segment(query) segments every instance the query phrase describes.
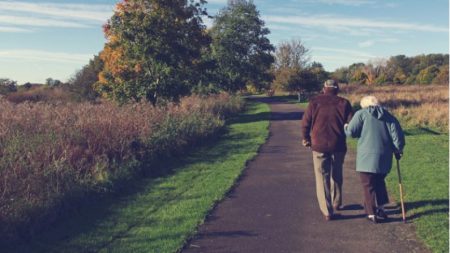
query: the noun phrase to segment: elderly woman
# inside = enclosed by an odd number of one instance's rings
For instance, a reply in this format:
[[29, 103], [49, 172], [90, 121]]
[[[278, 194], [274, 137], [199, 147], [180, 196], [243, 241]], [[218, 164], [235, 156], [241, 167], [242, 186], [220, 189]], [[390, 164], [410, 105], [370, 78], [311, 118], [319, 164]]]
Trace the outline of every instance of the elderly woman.
[[361, 105], [362, 109], [356, 112], [349, 124], [344, 126], [346, 135], [355, 138], [359, 138], [358, 143], [357, 150], [356, 169], [359, 173], [364, 193], [365, 202], [364, 204], [368, 219], [374, 223], [377, 223], [379, 219], [387, 219], [383, 206], [389, 202], [385, 182], [385, 178], [391, 169], [393, 153], [397, 159], [400, 159], [405, 143], [403, 131], [397, 119], [393, 116], [385, 109], [381, 107], [376, 97], [372, 96], [367, 96], [361, 99]]

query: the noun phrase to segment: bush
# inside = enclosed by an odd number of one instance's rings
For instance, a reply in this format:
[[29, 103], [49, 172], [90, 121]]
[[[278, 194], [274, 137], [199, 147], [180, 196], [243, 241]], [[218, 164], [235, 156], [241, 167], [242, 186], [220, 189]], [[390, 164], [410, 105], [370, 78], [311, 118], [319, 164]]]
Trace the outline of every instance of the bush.
[[24, 89], [11, 93], [9, 93], [6, 97], [8, 101], [16, 103], [20, 103], [28, 101], [29, 102], [51, 102], [53, 103], [74, 101], [73, 97], [73, 93], [70, 92], [63, 87], [36, 86], [29, 89]]
[[110, 103], [93, 104], [87, 103], [70, 103], [54, 105], [46, 103], [36, 103], [24, 102], [17, 105], [1, 98], [0, 123], [0, 197], [0, 233], [3, 238], [13, 238], [19, 236], [29, 236], [43, 227], [50, 224], [88, 193], [110, 191], [119, 182], [133, 178], [139, 173], [154, 175], [161, 174], [153, 165], [157, 160], [181, 151], [187, 147], [213, 135], [224, 126], [224, 117], [240, 110], [243, 105], [241, 99], [225, 94], [220, 94], [215, 96], [205, 97], [192, 96], [181, 99], [179, 104], [170, 103], [163, 107], [155, 107], [147, 103], [126, 104], [120, 107]]

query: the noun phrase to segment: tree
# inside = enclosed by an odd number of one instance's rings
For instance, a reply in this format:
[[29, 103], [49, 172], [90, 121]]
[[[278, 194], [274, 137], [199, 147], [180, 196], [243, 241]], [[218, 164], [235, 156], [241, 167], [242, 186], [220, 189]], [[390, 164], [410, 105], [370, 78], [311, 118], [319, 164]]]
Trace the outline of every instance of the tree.
[[71, 78], [68, 83], [69, 88], [72, 92], [76, 94], [79, 100], [94, 100], [99, 96], [98, 92], [94, 88], [94, 84], [99, 80], [98, 77], [99, 73], [103, 70], [103, 63], [99, 56], [94, 56], [94, 58], [90, 60], [88, 64], [86, 65]]
[[433, 79], [432, 83], [435, 84], [443, 84], [448, 85], [449, 83], [449, 65], [447, 64], [448, 65], [444, 65], [439, 68], [439, 72], [435, 78]]
[[199, 82], [200, 77], [201, 49], [209, 45], [210, 40], [206, 33], [201, 17], [207, 15], [206, 10], [202, 7], [206, 0], [123, 0], [117, 4], [114, 14], [103, 28], [107, 39], [104, 49], [100, 54], [100, 58], [104, 63], [104, 67], [99, 76], [99, 80], [95, 86], [98, 91], [105, 96], [120, 102], [124, 102], [131, 99], [136, 100], [146, 99], [154, 103], [161, 99], [177, 100], [179, 97], [190, 93], [191, 88]]
[[432, 65], [432, 66], [422, 69], [416, 77], [416, 81], [420, 84], [431, 84], [432, 80], [435, 79], [439, 72], [439, 68], [435, 65]]
[[306, 67], [310, 60], [309, 54], [310, 50], [304, 46], [303, 42], [299, 39], [295, 40], [292, 40], [288, 42], [281, 42], [277, 48], [275, 54], [275, 58], [276, 60], [275, 65], [277, 69], [284, 68], [293, 68], [302, 69]]
[[[393, 79], [393, 83], [396, 84], [402, 84], [406, 82], [408, 78], [408, 77], [401, 68], [398, 68], [396, 72], [394, 74]], [[409, 79], [411, 80], [410, 77]]]
[[227, 6], [219, 12], [215, 19], [211, 30], [212, 44], [212, 55], [217, 64], [217, 79], [218, 85], [225, 90], [233, 92], [242, 89], [249, 83], [255, 85], [257, 89], [267, 87], [273, 78], [269, 71], [274, 59], [271, 54], [274, 50], [274, 48], [266, 36], [271, 32], [264, 26], [264, 22], [259, 18], [259, 14], [254, 3], [242, 0], [229, 1]]
[[55, 87], [60, 85], [63, 83], [60, 80], [51, 78], [49, 78], [51, 77], [47, 78], [45, 83], [48, 87], [49, 86]]
[[332, 78], [336, 79], [338, 82], [345, 83], [349, 83], [349, 77], [348, 79], [349, 73], [349, 68], [347, 67], [343, 67], [336, 69], [332, 74]]
[[365, 74], [366, 78], [365, 82], [367, 85], [371, 85], [379, 83], [381, 80], [385, 80], [386, 78], [385, 72], [386, 60], [379, 58], [381, 59], [371, 60], [366, 65], [362, 67], [362, 72]]
[[310, 60], [309, 54], [309, 49], [306, 48], [300, 39], [296, 40], [292, 40], [288, 42], [281, 42], [277, 48], [275, 52], [275, 62], [273, 70], [275, 78], [273, 84], [276, 89], [288, 90], [288, 83], [290, 79], [295, 77], [295, 76], [299, 75], [300, 70], [306, 68]]
[[308, 66], [308, 70], [315, 76], [316, 81], [314, 82], [315, 84], [311, 86], [311, 89], [316, 89], [329, 78], [329, 73], [326, 71], [325, 70], [322, 64], [317, 62], [313, 62], [309, 68]]
[[413, 84], [418, 83], [422, 84], [437, 83], [447, 83], [448, 75], [448, 65], [449, 59], [448, 54], [430, 54], [428, 55], [420, 55], [412, 57], [408, 57], [404, 55], [399, 55], [390, 57], [389, 60], [379, 59], [373, 61], [369, 61], [367, 64], [359, 63], [353, 64], [346, 68], [345, 67], [338, 69], [333, 73], [333, 77], [342, 81], [346, 75], [349, 82], [364, 83], [369, 85], [374, 84], [384, 84], [388, 83], [399, 84]]
[[321, 84], [321, 80], [317, 79], [318, 75], [312, 71], [314, 71], [314, 70], [310, 68], [305, 69], [299, 70], [297, 74], [293, 76], [288, 80], [287, 89], [288, 91], [297, 93], [300, 101], [302, 100], [302, 95], [306, 92], [308, 92], [320, 90]]
[[365, 68], [365, 64], [363, 63], [355, 63], [349, 66], [349, 72], [348, 76], [349, 82], [354, 83], [363, 84], [367, 78], [366, 74], [363, 71], [364, 66]]
[[32, 88], [33, 85], [29, 82], [27, 82], [23, 85], [24, 89], [28, 90]]
[[288, 84], [290, 79], [298, 75], [298, 74], [300, 70], [295, 68], [283, 68], [275, 69], [275, 68], [271, 71], [273, 71], [275, 79], [274, 77], [273, 84], [272, 84], [274, 89], [279, 90], [289, 90]]
[[12, 80], [8, 78], [0, 78], [0, 93], [1, 95], [5, 95], [12, 92], [16, 92], [17, 90], [17, 82]]

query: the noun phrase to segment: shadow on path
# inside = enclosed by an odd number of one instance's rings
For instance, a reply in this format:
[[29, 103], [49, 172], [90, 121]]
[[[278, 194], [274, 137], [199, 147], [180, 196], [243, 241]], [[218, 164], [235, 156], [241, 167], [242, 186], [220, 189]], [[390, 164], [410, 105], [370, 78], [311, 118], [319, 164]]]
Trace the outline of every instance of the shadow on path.
[[237, 230], [235, 231], [229, 231], [217, 232], [213, 232], [199, 233], [198, 236], [205, 238], [228, 237], [232, 237], [230, 238], [237, 237], [254, 237], [258, 236], [258, 234], [250, 231]]

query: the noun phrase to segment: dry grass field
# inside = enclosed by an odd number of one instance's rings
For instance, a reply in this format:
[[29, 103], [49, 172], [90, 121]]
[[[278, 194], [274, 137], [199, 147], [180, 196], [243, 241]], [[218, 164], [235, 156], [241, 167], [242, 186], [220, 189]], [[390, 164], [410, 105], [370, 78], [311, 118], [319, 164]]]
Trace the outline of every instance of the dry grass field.
[[415, 128], [417, 127], [434, 129], [443, 132], [448, 132], [449, 110], [449, 87], [446, 85], [411, 85], [389, 86], [375, 86], [371, 87], [367, 86], [347, 85], [341, 85], [341, 94], [350, 100], [353, 105], [358, 105], [362, 97], [366, 95], [373, 95], [377, 97], [383, 106], [389, 109], [401, 122], [404, 128]]
[[56, 210], [63, 205], [70, 205], [70, 198], [83, 196], [86, 192], [100, 192], [110, 189], [114, 183], [134, 176], [145, 168], [145, 174], [158, 174], [157, 168], [147, 167], [152, 161], [182, 151], [187, 145], [191, 146], [204, 139], [216, 134], [224, 125], [224, 116], [241, 110], [243, 104], [241, 99], [225, 94], [206, 97], [193, 96], [184, 98], [177, 104], [155, 107], [148, 103], [131, 103], [120, 106], [107, 102], [96, 104], [86, 103], [60, 103], [32, 102], [16, 103], [0, 98], [0, 170], [0, 233], [18, 228], [17, 224], [23, 224], [26, 229], [32, 230], [33, 224], [43, 220], [50, 222], [51, 218], [56, 217]]

